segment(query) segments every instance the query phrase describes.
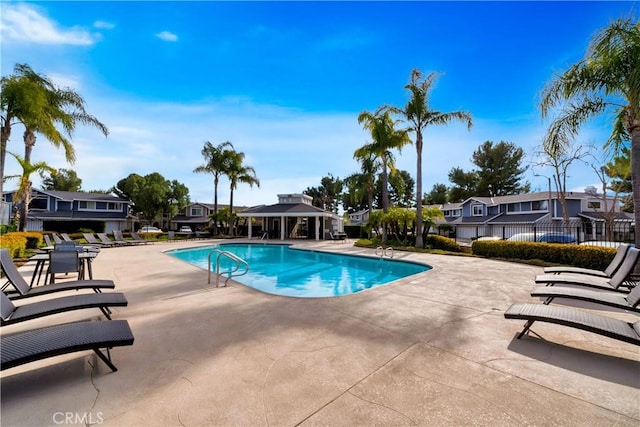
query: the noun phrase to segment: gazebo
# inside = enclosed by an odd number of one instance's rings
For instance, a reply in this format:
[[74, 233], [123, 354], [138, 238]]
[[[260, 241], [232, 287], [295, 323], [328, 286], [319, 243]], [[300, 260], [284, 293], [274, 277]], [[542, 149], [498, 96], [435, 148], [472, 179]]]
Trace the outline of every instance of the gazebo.
[[320, 240], [328, 238], [328, 233], [344, 232], [344, 225], [343, 218], [335, 214], [312, 205], [312, 197], [304, 194], [278, 194], [278, 204], [270, 205], [264, 205], [250, 208], [242, 212], [237, 213], [238, 217], [248, 218], [248, 238], [252, 238], [252, 218], [262, 219], [263, 227], [263, 236], [282, 240], [289, 239], [311, 239]]

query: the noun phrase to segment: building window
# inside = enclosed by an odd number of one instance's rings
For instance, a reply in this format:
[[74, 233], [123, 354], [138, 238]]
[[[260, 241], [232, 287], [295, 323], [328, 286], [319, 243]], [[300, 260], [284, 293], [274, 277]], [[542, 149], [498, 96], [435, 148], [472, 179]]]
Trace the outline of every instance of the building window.
[[190, 211], [190, 216], [196, 217], [203, 216], [203, 209], [200, 207], [192, 207]]
[[533, 201], [531, 204], [531, 210], [534, 211], [547, 211], [548, 201], [544, 200], [546, 201]]
[[92, 211], [98, 210], [121, 211], [122, 209], [122, 204], [114, 202], [100, 202], [99, 205], [94, 201], [82, 201], [82, 200], [78, 202], [78, 209], [81, 210], [94, 210]]
[[520, 204], [518, 203], [509, 203], [511, 204], [507, 204], [507, 212], [510, 213], [516, 212], [520, 212]]
[[79, 201], [79, 209], [84, 210], [95, 210], [96, 208], [96, 203], [93, 201]]
[[460, 217], [461, 215], [461, 210], [459, 209], [455, 209], [457, 210], [453, 210], [451, 216], [456, 217]]
[[483, 214], [483, 206], [481, 205], [472, 205], [472, 215], [475, 216], [482, 216]]
[[29, 209], [34, 210], [47, 210], [48, 208], [48, 198], [46, 197], [40, 197], [36, 196], [30, 201], [29, 205]]
[[601, 204], [600, 201], [588, 201], [587, 205], [589, 209], [599, 209], [601, 208]]

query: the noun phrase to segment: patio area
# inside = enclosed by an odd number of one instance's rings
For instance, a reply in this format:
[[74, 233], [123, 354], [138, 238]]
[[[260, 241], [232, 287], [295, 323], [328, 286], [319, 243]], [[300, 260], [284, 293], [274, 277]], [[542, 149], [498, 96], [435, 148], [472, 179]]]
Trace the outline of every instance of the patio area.
[[[114, 309], [113, 319], [127, 319], [136, 338], [133, 346], [113, 348], [110, 356], [119, 370], [113, 374], [92, 352], [74, 353], [20, 366], [1, 372], [1, 421], [3, 426], [85, 425], [124, 426], [245, 426], [491, 425], [636, 426], [640, 423], [640, 347], [575, 329], [539, 322], [531, 329], [538, 334], [515, 340], [524, 322], [504, 319], [503, 314], [512, 302], [540, 302], [529, 295], [540, 267], [477, 258], [395, 252], [395, 258], [426, 262], [433, 270], [357, 294], [335, 298], [299, 299], [264, 294], [233, 281], [226, 289], [207, 285], [207, 272], [164, 254], [162, 250], [213, 244], [212, 239], [103, 249], [93, 264], [93, 278], [115, 280], [117, 292], [124, 292], [130, 305]], [[81, 310], [1, 328], [4, 333], [99, 316], [99, 310]], [[296, 245], [322, 250], [373, 255], [375, 251], [332, 242], [295, 242]], [[588, 309], [598, 308], [604, 315], [637, 321], [637, 315], [581, 303], [571, 304]], [[19, 270], [30, 280], [32, 268], [27, 264]]]

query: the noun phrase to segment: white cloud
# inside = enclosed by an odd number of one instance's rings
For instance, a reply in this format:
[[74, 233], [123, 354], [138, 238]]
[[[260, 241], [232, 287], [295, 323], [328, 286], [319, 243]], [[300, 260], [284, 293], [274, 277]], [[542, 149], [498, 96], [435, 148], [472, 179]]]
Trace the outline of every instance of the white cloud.
[[16, 41], [43, 44], [84, 45], [92, 45], [101, 37], [97, 34], [93, 34], [79, 27], [65, 28], [60, 28], [57, 23], [49, 19], [41, 13], [41, 9], [35, 6], [24, 4], [9, 4], [3, 3], [3, 12], [0, 18], [0, 25], [2, 38]]
[[104, 29], [111, 29], [115, 28], [115, 24], [108, 22], [98, 20], [100, 21], [95, 21], [93, 25], [95, 28]]
[[178, 40], [178, 36], [175, 34], [168, 31], [162, 31], [162, 32], [155, 34], [157, 35], [155, 36], [164, 41], [171, 42], [175, 42]]
[[56, 73], [50, 73], [46, 75], [55, 85], [61, 88], [70, 88], [77, 92], [81, 89], [80, 77], [75, 76]]

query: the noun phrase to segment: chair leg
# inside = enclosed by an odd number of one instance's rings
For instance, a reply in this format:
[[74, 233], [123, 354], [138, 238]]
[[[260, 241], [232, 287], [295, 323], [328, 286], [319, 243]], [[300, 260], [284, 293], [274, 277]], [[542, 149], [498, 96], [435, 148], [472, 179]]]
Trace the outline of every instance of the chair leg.
[[112, 372], [116, 372], [118, 370], [115, 365], [111, 362], [109, 348], [106, 349], [107, 356], [100, 349], [96, 348], [93, 349], [98, 356], [112, 371]]
[[534, 320], [530, 320], [526, 322], [522, 331], [521, 331], [517, 337], [517, 339], [521, 339], [529, 330], [535, 321]]
[[100, 307], [100, 309], [108, 320], [112, 320], [110, 314], [111, 314], [110, 310], [106, 307]]

